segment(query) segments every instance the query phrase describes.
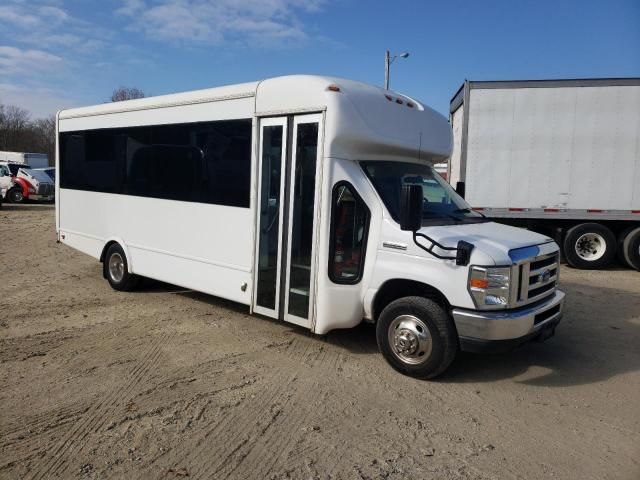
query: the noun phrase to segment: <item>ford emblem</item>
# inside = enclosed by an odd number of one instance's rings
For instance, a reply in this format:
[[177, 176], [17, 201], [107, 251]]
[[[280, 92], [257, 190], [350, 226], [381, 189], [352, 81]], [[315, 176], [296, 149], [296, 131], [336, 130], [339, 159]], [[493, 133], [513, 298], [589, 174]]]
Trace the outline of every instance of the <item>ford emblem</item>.
[[539, 282], [542, 283], [547, 282], [550, 278], [551, 276], [551, 272], [548, 270], [546, 270], [540, 274], [539, 277]]

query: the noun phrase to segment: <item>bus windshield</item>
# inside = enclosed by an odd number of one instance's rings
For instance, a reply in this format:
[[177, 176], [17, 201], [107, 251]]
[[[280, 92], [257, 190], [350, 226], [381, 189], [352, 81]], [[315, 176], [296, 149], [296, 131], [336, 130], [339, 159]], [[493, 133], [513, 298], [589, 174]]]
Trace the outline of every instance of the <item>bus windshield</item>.
[[373, 184], [392, 217], [399, 222], [400, 210], [400, 195], [403, 184], [417, 184], [422, 186], [423, 194], [423, 225], [458, 223], [474, 223], [488, 221], [484, 216], [472, 209], [439, 174], [438, 175], [430, 165], [405, 162], [379, 161], [360, 162], [366, 174]]

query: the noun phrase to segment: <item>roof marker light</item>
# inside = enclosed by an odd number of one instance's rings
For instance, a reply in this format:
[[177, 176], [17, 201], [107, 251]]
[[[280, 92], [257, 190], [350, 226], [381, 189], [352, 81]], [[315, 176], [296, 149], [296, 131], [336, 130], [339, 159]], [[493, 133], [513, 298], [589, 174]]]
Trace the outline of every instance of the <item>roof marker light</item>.
[[336, 92], [340, 92], [341, 90], [339, 86], [335, 84], [331, 84], [325, 89], [328, 91]]
[[393, 98], [389, 95], [385, 94], [385, 98], [389, 101], [393, 101]]
[[413, 108], [414, 106], [415, 105], [411, 102], [407, 102], [407, 106], [410, 108]]
[[403, 102], [399, 97], [397, 100], [396, 98], [396, 103], [401, 104], [403, 104]]

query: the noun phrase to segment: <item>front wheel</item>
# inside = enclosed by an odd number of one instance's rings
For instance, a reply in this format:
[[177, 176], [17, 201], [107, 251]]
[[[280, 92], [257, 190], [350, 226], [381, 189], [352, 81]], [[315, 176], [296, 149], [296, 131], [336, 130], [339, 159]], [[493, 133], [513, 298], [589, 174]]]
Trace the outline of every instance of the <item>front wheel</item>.
[[7, 194], [7, 196], [10, 202], [15, 203], [19, 203], [23, 202], [24, 198], [23, 191], [19, 188], [12, 188]]
[[381, 352], [390, 365], [396, 370], [406, 375], [424, 379], [433, 378], [445, 371], [454, 359], [457, 352], [458, 337], [452, 320], [444, 308], [432, 300], [422, 297], [404, 297], [389, 304], [381, 313], [376, 326], [377, 343]]

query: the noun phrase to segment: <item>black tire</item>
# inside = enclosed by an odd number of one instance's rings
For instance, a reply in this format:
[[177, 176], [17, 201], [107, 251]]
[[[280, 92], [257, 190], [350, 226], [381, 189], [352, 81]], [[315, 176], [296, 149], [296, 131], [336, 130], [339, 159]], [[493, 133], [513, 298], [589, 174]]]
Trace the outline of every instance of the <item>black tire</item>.
[[596, 223], [585, 223], [574, 226], [567, 231], [563, 244], [564, 255], [568, 264], [574, 268], [583, 269], [601, 269], [607, 267], [615, 257], [617, 248], [615, 236], [610, 229], [603, 225]]
[[636, 226], [625, 230], [620, 234], [618, 244], [618, 255], [621, 261], [630, 268], [640, 271], [640, 226]]
[[139, 277], [128, 272], [128, 264], [126, 256], [122, 248], [119, 244], [115, 243], [108, 248], [104, 258], [103, 268], [105, 277], [113, 289], [120, 291], [131, 291], [135, 289], [139, 282]]
[[[444, 372], [455, 358], [458, 348], [458, 338], [454, 323], [445, 309], [434, 301], [423, 297], [413, 296], [398, 299], [387, 305], [381, 313], [377, 322], [376, 331], [377, 342], [381, 352], [389, 364], [396, 370], [406, 375], [423, 379], [433, 378]], [[405, 340], [400, 333], [390, 334], [390, 331], [399, 331], [411, 332], [413, 319], [417, 319], [426, 326], [431, 339], [430, 348], [426, 348], [416, 339], [415, 350], [407, 355], [408, 360], [402, 359], [402, 354], [398, 352], [398, 343]], [[398, 342], [393, 345], [390, 337], [395, 335]], [[419, 328], [415, 331], [418, 335], [423, 331]], [[418, 322], [414, 327], [422, 327]], [[422, 354], [426, 355], [425, 359], [420, 358]], [[409, 342], [409, 350], [413, 347]], [[410, 339], [414, 338], [408, 333]]]
[[20, 203], [24, 201], [24, 196], [21, 188], [12, 188], [12, 189], [8, 191], [6, 195], [8, 199], [11, 203]]

